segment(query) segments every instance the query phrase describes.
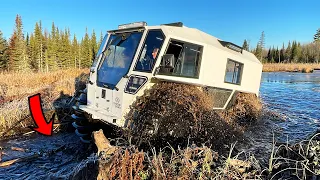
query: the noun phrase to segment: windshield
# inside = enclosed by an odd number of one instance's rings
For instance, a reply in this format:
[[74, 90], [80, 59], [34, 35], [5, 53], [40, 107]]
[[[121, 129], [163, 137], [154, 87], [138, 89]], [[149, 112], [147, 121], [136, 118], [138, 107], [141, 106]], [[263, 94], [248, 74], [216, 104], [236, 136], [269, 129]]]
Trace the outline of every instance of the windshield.
[[114, 89], [117, 84], [121, 79], [124, 76], [128, 73], [130, 67], [134, 57], [135, 53], [140, 42], [142, 36], [142, 32], [132, 32], [130, 33], [114, 34], [110, 36], [106, 49], [102, 53], [102, 60], [98, 67], [97, 85], [103, 87]]
[[108, 35], [105, 35], [100, 45], [100, 47], [93, 62], [92, 67], [96, 67], [98, 60], [99, 59], [101, 54], [102, 54], [102, 51], [106, 43]]

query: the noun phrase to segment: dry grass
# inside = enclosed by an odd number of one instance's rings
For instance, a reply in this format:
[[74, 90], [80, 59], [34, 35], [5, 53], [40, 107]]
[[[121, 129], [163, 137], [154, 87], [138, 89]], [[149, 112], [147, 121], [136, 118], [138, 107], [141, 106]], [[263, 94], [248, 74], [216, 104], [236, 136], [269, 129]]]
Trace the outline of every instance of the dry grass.
[[320, 64], [316, 64], [298, 63], [286, 63], [288, 64], [282, 63], [265, 63], [267, 64], [263, 64], [263, 72], [299, 72], [308, 73], [312, 73], [314, 69], [318, 68], [318, 69], [320, 68]]
[[[87, 69], [80, 70], [76, 69], [70, 69], [68, 70], [63, 70], [54, 72], [46, 73], [1, 73], [0, 76], [0, 136], [6, 131], [11, 128], [15, 126], [24, 127], [27, 125], [27, 121], [19, 122], [22, 118], [23, 119], [27, 118], [29, 114], [28, 103], [28, 97], [37, 93], [41, 93], [43, 109], [49, 111], [54, 109], [53, 102], [62, 94], [68, 96], [72, 96], [77, 86], [83, 86], [83, 81], [85, 81], [85, 77], [84, 75], [88, 73]], [[17, 124], [15, 123], [20, 122]]]
[[[191, 145], [184, 148], [173, 148], [169, 145], [163, 148], [158, 151], [154, 148], [148, 152], [139, 151], [136, 146], [125, 144], [118, 145], [115, 153], [105, 157], [103, 153], [96, 156], [92, 159], [99, 168], [99, 173], [103, 175], [104, 179], [117, 179], [121, 180], [134, 179], [211, 179], [221, 180], [224, 179], [228, 180], [233, 179], [239, 180], [246, 179], [319, 179], [320, 175], [320, 134], [316, 134], [309, 139], [293, 145], [283, 144], [273, 149], [271, 154], [269, 167], [263, 165], [255, 158], [254, 154], [244, 153], [234, 153], [235, 144], [232, 144], [229, 153], [226, 157], [222, 156], [207, 146], [201, 146]], [[82, 163], [74, 172], [73, 177], [81, 177], [81, 179], [89, 179], [96, 178], [91, 174], [98, 168], [85, 166]], [[108, 166], [108, 172], [103, 168]]]

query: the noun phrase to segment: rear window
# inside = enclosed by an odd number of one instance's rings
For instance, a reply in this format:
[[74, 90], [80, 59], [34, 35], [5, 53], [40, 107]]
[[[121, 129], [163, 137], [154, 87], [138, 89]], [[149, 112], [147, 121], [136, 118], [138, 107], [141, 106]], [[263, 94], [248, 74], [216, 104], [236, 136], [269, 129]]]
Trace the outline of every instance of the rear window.
[[239, 85], [241, 84], [242, 72], [243, 68], [243, 64], [233, 60], [228, 59], [226, 68], [225, 81], [227, 83], [229, 83]]

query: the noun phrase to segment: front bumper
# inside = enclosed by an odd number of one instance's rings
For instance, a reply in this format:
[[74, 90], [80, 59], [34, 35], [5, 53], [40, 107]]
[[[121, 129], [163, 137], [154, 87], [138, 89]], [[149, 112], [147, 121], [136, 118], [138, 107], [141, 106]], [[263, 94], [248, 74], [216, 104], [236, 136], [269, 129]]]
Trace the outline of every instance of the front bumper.
[[99, 110], [91, 107], [87, 105], [80, 105], [79, 108], [84, 111], [88, 113], [89, 114], [91, 114], [93, 119], [98, 119], [104, 122], [110, 123], [115, 125], [118, 126], [123, 127], [124, 125], [124, 121], [115, 116], [111, 116], [104, 113], [103, 112], [102, 110]]

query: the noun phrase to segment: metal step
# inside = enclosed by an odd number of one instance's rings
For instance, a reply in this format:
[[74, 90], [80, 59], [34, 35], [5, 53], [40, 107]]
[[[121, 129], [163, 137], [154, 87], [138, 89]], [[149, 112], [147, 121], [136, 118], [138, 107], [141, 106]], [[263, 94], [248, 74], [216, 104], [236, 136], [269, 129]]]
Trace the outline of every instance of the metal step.
[[82, 137], [90, 135], [89, 134], [85, 134], [78, 131], [80, 130], [76, 129], [75, 132], [77, 136]]
[[83, 121], [87, 120], [86, 119], [85, 117], [80, 117], [74, 114], [72, 114], [71, 117], [76, 120]]
[[73, 127], [82, 131], [90, 132], [91, 130], [92, 129], [88, 126], [82, 125], [75, 122], [73, 122], [72, 125]]
[[82, 137], [80, 137], [81, 142], [88, 144], [90, 144], [92, 141], [92, 139], [88, 140], [90, 139], [85, 139]]

